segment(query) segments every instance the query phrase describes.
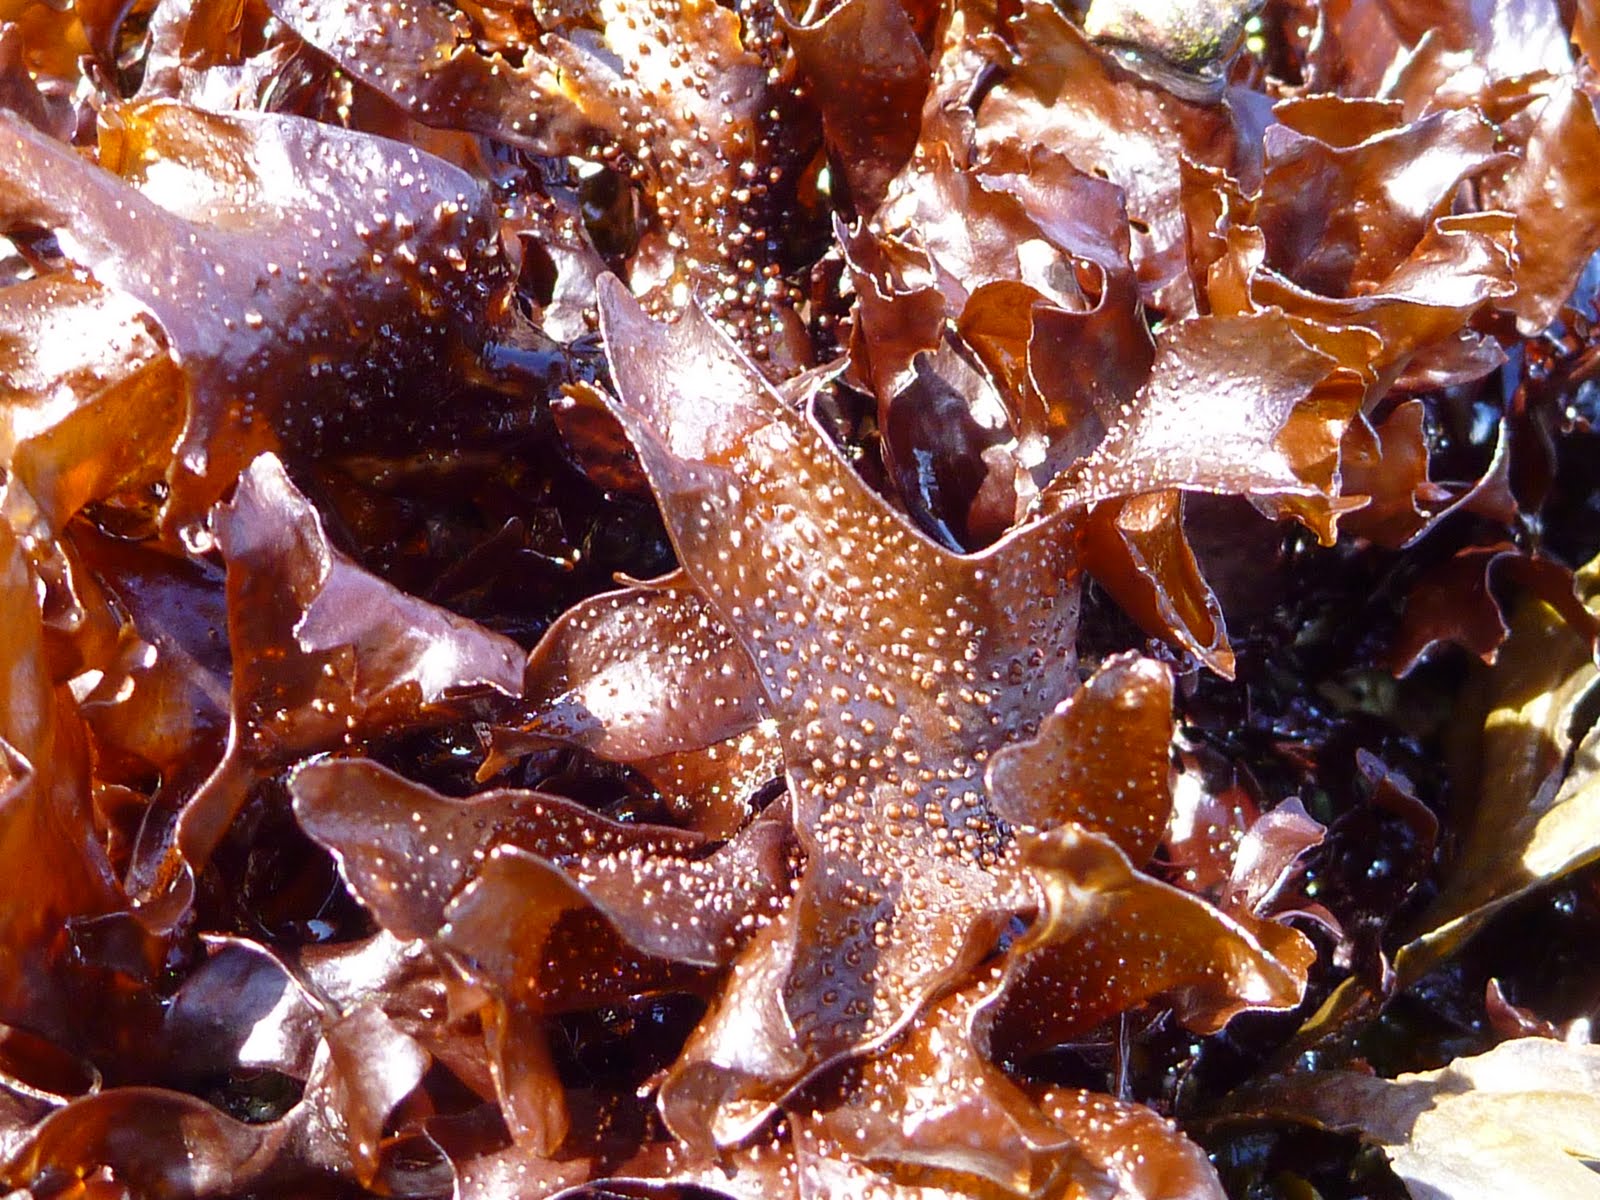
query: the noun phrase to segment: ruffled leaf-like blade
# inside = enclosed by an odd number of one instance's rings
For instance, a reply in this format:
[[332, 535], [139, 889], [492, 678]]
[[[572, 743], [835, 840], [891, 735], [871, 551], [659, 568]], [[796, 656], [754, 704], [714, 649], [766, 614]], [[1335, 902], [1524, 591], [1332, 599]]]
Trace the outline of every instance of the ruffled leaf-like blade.
[[161, 479], [181, 427], [181, 378], [154, 325], [131, 296], [85, 281], [54, 275], [0, 289], [0, 459], [10, 476], [3, 509], [18, 535], [54, 536], [86, 502], [102, 499], [119, 488]]
[[1219, 1031], [1233, 1015], [1245, 1009], [1289, 1010], [1300, 1003], [1315, 951], [1305, 936], [1281, 924], [1227, 916], [1202, 900], [1133, 870], [1125, 854], [1106, 836], [1069, 826], [1026, 841], [1022, 856], [1046, 895], [1045, 912], [1012, 952], [1017, 974], [998, 1020], [1019, 1050], [1039, 1049], [1159, 995], [1170, 1001], [1185, 1025], [1203, 1034]]
[[506, 788], [461, 799], [447, 798], [369, 762], [341, 760], [303, 766], [291, 781], [297, 819], [311, 836], [335, 855], [348, 886], [389, 932], [433, 945], [490, 994], [484, 1017], [491, 1069], [511, 1128], [536, 1148], [553, 1149], [566, 1125], [562, 1101], [543, 1047], [542, 1019], [549, 1013], [661, 990], [730, 959], [788, 891], [787, 837], [783, 822], [758, 819], [731, 842], [715, 850], [699, 835], [666, 827], [615, 823], [561, 797]]
[[[935, 990], [981, 956], [1011, 902], [990, 869], [1002, 852], [1002, 837], [982, 789], [982, 758], [1009, 739], [1027, 732], [1067, 690], [1077, 585], [1070, 547], [1056, 526], [1034, 526], [975, 556], [961, 556], [928, 542], [864, 486], [811, 423], [793, 413], [709, 321], [691, 311], [670, 331], [651, 323], [615, 282], [602, 286], [602, 322], [620, 395], [615, 411], [639, 451], [687, 575], [750, 654], [781, 730], [797, 831], [809, 863], [788, 914], [762, 934], [737, 966], [730, 988], [665, 1085], [662, 1102], [670, 1123], [687, 1132], [710, 1125], [717, 1140], [736, 1141], [789, 1089], [829, 1060], [876, 1045], [904, 1025]], [[760, 1037], [729, 1038], [718, 1032], [729, 1023], [756, 1023]]]
[[10, 529], [0, 525], [0, 649], [7, 667], [0, 675], [0, 867], [9, 898], [0, 909], [0, 1021], [53, 1033], [70, 1015], [61, 987], [67, 962], [66, 924], [72, 917], [91, 916], [121, 908], [123, 902], [96, 831], [90, 807], [90, 758], [81, 723], [67, 691], [53, 687], [46, 656], [35, 580]]
[[1339, 428], [1354, 412], [1327, 413], [1308, 401], [1336, 364], [1300, 340], [1283, 314], [1269, 312], [1236, 317], [1203, 317], [1173, 324], [1158, 338], [1156, 359], [1149, 381], [1127, 405], [1094, 451], [1067, 469], [1044, 491], [1044, 502], [1055, 511], [1173, 488], [1243, 495], [1283, 506], [1301, 499], [1328, 501], [1328, 483], [1313, 468], [1326, 468], [1336, 452], [1339, 434], [1328, 427], [1330, 419]]
[[171, 928], [192, 897], [193, 873], [209, 858], [256, 779], [313, 753], [345, 746], [388, 729], [445, 719], [472, 695], [515, 695], [521, 687], [522, 655], [515, 642], [398, 590], [333, 551], [315, 508], [294, 486], [278, 459], [264, 454], [245, 472], [231, 502], [216, 512], [217, 537], [228, 565], [228, 626], [233, 668], [228, 741], [222, 760], [184, 805], [169, 831], [156, 824], [133, 873], [152, 926]]
[[188, 381], [188, 415], [169, 475], [169, 514], [181, 524], [196, 521], [258, 452], [276, 448], [285, 424], [339, 410], [329, 402], [353, 384], [381, 387], [462, 332], [461, 312], [481, 305], [478, 289], [496, 273], [498, 246], [488, 235], [482, 189], [464, 172], [409, 147], [291, 117], [267, 114], [222, 116], [166, 101], [121, 106], [101, 149], [101, 167], [7, 115], [0, 113], [0, 224], [54, 229], [68, 257], [102, 284], [126, 292], [154, 315]]
[[1076, 693], [1044, 720], [1036, 737], [995, 753], [988, 769], [988, 785], [996, 811], [1011, 823], [1043, 832], [1070, 823], [1110, 836], [1136, 865], [1148, 862], [1167, 826], [1172, 806], [1169, 757], [1172, 728], [1173, 679], [1169, 667], [1128, 653], [1107, 661]]
[[675, 580], [603, 594], [579, 603], [560, 617], [530, 654], [520, 708], [527, 716], [517, 726], [526, 733], [584, 747], [607, 759], [629, 762], [708, 747], [750, 730], [762, 719], [764, 700], [747, 656], [698, 593]]
[[812, 1116], [793, 1118], [801, 1152], [837, 1164], [859, 1162], [890, 1180], [945, 1185], [951, 1194], [1025, 1198], [1103, 1195], [1113, 1200], [1221, 1200], [1221, 1186], [1203, 1151], [1148, 1108], [1104, 1095], [1063, 1088], [1033, 1098], [987, 1059], [988, 1028], [1000, 987], [990, 982], [943, 999], [919, 1019], [901, 1042], [865, 1064], [843, 1103]]

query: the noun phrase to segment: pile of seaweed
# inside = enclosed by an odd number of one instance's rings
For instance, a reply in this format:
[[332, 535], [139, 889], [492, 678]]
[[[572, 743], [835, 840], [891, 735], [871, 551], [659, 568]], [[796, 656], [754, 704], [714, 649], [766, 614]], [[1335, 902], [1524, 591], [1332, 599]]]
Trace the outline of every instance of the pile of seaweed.
[[7, 0], [0, 27], [0, 1183], [31, 1197], [1111, 1197], [1506, 1196], [1540, 1178], [1588, 1195], [1600, 1149], [1600, 961], [1600, 685], [1600, 456], [1595, 437], [1600, 228], [1600, 18], [1571, 0], [809, 0]]

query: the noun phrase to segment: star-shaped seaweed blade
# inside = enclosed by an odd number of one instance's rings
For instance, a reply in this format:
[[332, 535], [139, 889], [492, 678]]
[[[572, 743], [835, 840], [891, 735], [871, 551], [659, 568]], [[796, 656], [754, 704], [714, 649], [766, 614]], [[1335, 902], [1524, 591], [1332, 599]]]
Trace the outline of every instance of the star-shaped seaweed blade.
[[733, 1142], [760, 1123], [784, 1095], [828, 1062], [884, 1043], [933, 997], [993, 949], [1002, 925], [1032, 898], [996, 868], [1008, 853], [1009, 835], [989, 804], [982, 777], [990, 752], [1025, 735], [1071, 690], [1079, 574], [1062, 524], [1030, 526], [979, 555], [960, 555], [931, 542], [859, 479], [811, 420], [791, 410], [708, 318], [693, 309], [670, 328], [653, 323], [619, 284], [607, 280], [600, 291], [603, 330], [620, 399], [611, 404], [640, 454], [687, 576], [750, 655], [781, 733], [795, 826], [807, 860], [794, 902], [736, 964], [730, 987], [663, 1086], [663, 1112], [679, 1136]]

